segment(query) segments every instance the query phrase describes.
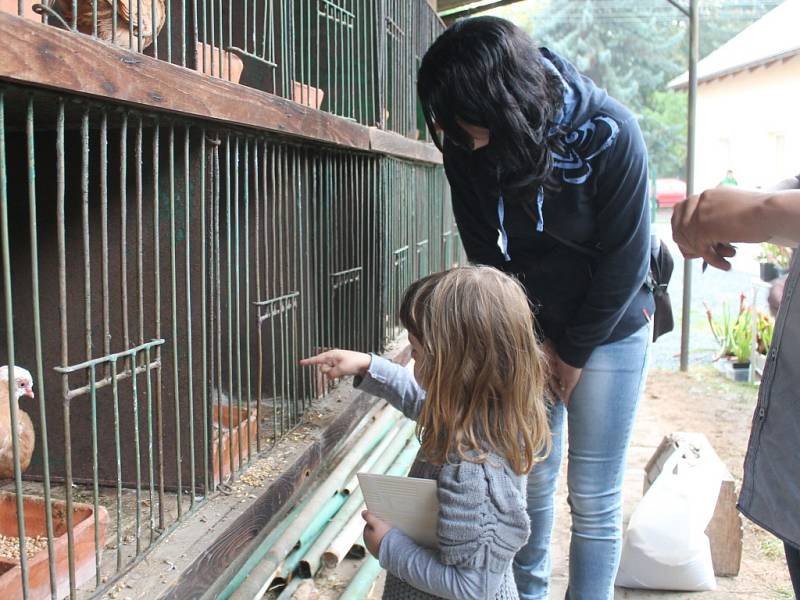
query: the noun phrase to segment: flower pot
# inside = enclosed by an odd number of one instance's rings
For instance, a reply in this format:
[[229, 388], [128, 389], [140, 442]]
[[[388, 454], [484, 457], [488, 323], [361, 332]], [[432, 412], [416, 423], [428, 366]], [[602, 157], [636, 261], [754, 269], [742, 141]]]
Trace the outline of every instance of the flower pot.
[[239, 83], [244, 67], [244, 64], [240, 57], [236, 55], [212, 45], [201, 42], [198, 42], [196, 46], [196, 64], [195, 69], [199, 72], [230, 81], [235, 83]]
[[746, 362], [742, 363], [736, 362], [735, 358], [731, 357], [723, 357], [717, 361], [717, 367], [723, 375], [732, 381], [739, 382], [750, 382], [750, 363]]
[[[249, 432], [251, 450], [254, 451], [258, 432], [256, 408], [249, 410], [249, 417], [246, 407], [240, 410], [235, 406], [230, 408], [233, 419], [229, 419], [229, 406], [216, 404], [213, 410], [213, 433], [212, 458], [214, 481], [221, 481], [230, 474], [230, 454], [233, 450], [233, 461], [234, 471], [240, 467], [239, 456], [239, 437], [241, 432], [242, 438], [241, 445], [243, 459], [247, 456], [247, 447], [248, 442], [244, 432]], [[219, 459], [220, 445], [219, 437], [221, 433], [222, 439], [222, 451], [221, 472]], [[231, 421], [234, 425], [231, 431]]]
[[[88, 504], [73, 503], [73, 531], [76, 586], [80, 586], [96, 576], [95, 554], [95, 522], [94, 507]], [[54, 554], [56, 569], [56, 597], [61, 599], [69, 596], [69, 578], [66, 503], [62, 501], [51, 500], [54, 535]], [[48, 549], [45, 547], [28, 558], [29, 600], [47, 600], [51, 599]], [[23, 598], [21, 569], [19, 559], [0, 556], [0, 598], [14, 600]], [[23, 499], [26, 537], [47, 537], [45, 503], [43, 498], [25, 495]], [[8, 537], [18, 537], [16, 494], [0, 491], [0, 533]], [[97, 521], [101, 554], [105, 539], [105, 533], [109, 519], [106, 509], [100, 506]]]
[[323, 101], [325, 95], [323, 90], [297, 81], [292, 81], [292, 100], [297, 103], [316, 109], [319, 109]]
[[760, 277], [763, 281], [768, 282], [772, 281], [777, 278], [780, 274], [778, 267], [773, 263], [763, 262], [759, 264], [760, 268]]
[[[41, 16], [32, 10], [33, 5], [41, 3], [41, 0], [24, 0], [23, 9], [23, 17], [34, 21], [41, 22]], [[6, 12], [14, 15], [18, 15], [18, 0], [0, 0], [0, 12]]]

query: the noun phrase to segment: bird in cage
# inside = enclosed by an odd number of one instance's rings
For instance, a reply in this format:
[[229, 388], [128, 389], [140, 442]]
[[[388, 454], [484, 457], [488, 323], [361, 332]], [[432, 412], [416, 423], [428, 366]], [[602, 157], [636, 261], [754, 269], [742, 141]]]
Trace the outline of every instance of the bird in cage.
[[[19, 445], [19, 459], [21, 471], [24, 472], [30, 464], [35, 445], [35, 433], [32, 422], [28, 414], [20, 409], [18, 402], [22, 397], [34, 398], [33, 381], [30, 371], [15, 365], [13, 380], [11, 382], [13, 401], [17, 407], [17, 429]], [[14, 478], [14, 464], [9, 391], [9, 366], [1, 366], [0, 371], [0, 479]]]
[[[76, 23], [78, 31], [93, 36], [95, 17], [97, 22], [96, 37], [129, 49], [139, 49], [139, 35], [141, 27], [142, 44], [141, 51], [149, 46], [165, 24], [166, 12], [166, 0], [96, 0], [96, 18], [94, 14], [94, 0], [77, 0]], [[55, 0], [54, 7], [68, 25], [73, 21], [73, 0]], [[116, 3], [116, 31], [114, 31], [114, 7]]]

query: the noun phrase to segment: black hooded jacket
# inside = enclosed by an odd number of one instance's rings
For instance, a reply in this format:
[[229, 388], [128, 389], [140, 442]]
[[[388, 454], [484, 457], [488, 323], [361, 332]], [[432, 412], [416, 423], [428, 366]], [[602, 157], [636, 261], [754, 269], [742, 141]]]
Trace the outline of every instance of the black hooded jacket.
[[454, 214], [469, 262], [494, 266], [520, 278], [534, 306], [541, 335], [552, 340], [561, 359], [574, 367], [583, 367], [595, 347], [626, 337], [646, 324], [653, 312], [653, 298], [644, 284], [649, 267], [650, 223], [646, 148], [635, 116], [567, 62], [544, 48], [542, 55], [558, 70], [568, 90], [559, 124], [564, 151], [555, 157], [555, 191], [544, 190], [539, 212], [535, 191], [529, 197], [502, 188], [491, 146], [473, 152], [444, 142], [444, 165], [451, 187]]

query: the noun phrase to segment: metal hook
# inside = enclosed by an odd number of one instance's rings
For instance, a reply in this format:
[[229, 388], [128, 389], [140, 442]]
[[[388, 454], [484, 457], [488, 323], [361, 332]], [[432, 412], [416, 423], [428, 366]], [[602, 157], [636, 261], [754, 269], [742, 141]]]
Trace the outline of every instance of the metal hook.
[[40, 3], [32, 5], [32, 10], [39, 15], [52, 17], [58, 21], [64, 28], [68, 30], [72, 30], [72, 28], [64, 19], [60, 13], [55, 10], [49, 5]]

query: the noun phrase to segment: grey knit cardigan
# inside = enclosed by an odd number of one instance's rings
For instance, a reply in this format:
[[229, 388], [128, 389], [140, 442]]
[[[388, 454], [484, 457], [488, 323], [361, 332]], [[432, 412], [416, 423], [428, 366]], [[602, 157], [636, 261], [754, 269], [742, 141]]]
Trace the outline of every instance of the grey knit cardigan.
[[[419, 454], [408, 476], [438, 480], [439, 508], [437, 532], [439, 547], [434, 551], [419, 546], [397, 529], [393, 529], [383, 538], [379, 552], [380, 563], [388, 572], [383, 596], [384, 600], [447, 598], [455, 600], [503, 600], [518, 599], [512, 568], [513, 558], [526, 541], [530, 532], [530, 524], [526, 509], [526, 477], [515, 473], [504, 458], [492, 454], [483, 462], [455, 461], [442, 466], [427, 463]], [[354, 385], [362, 390], [385, 399], [411, 419], [417, 418], [426, 396], [408, 370], [375, 355], [365, 378], [356, 378]]]

